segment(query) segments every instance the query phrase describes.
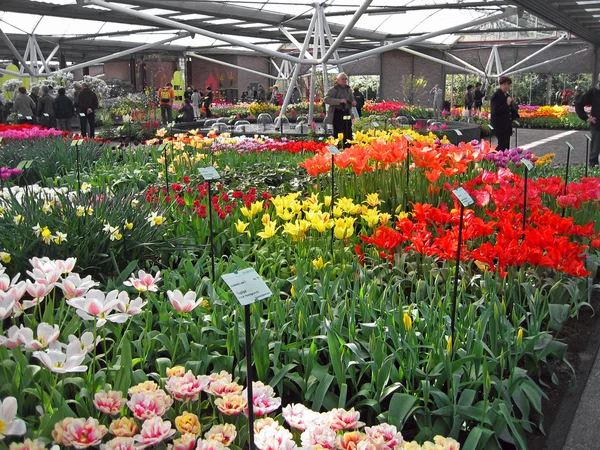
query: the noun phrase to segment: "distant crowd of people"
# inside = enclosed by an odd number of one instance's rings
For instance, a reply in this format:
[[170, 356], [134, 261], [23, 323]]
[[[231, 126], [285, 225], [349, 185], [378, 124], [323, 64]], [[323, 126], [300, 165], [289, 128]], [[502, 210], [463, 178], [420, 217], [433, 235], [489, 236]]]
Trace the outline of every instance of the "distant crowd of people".
[[71, 120], [77, 115], [80, 120], [80, 136], [93, 138], [95, 134], [95, 112], [99, 106], [97, 95], [90, 88], [87, 82], [81, 83], [81, 89], [77, 90], [73, 100], [68, 97], [64, 88], [59, 88], [55, 97], [51, 86], [42, 85], [40, 97], [40, 88], [34, 87], [29, 94], [24, 86], [19, 87], [18, 91], [14, 96], [12, 105], [7, 102], [5, 110], [8, 113], [13, 112], [17, 114], [17, 124], [29, 123], [71, 132]]

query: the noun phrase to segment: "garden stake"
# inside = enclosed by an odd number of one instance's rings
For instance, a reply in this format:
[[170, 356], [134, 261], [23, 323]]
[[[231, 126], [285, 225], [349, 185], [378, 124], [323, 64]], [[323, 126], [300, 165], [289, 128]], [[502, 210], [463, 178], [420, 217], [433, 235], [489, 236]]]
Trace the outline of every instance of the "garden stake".
[[514, 128], [515, 136], [515, 148], [518, 148], [518, 127], [515, 126]]
[[528, 160], [525, 159], [522, 161], [525, 166], [524, 185], [524, 189], [523, 212], [522, 211], [523, 218], [522, 230], [523, 232], [522, 239], [524, 239], [525, 235], [526, 222], [527, 218], [527, 198], [528, 182], [528, 178], [529, 170], [533, 169], [533, 164]]
[[[332, 154], [331, 171], [331, 200], [330, 205], [331, 215], [331, 219], [333, 219], [334, 203], [334, 178], [335, 154]], [[334, 257], [334, 227], [332, 227], [331, 230], [331, 247], [332, 261]]]
[[77, 175], [78, 189], [78, 193], [79, 195], [81, 189], [80, 170], [80, 158], [79, 141], [76, 141], [75, 148], [76, 146], [76, 159]]
[[462, 239], [463, 231], [463, 226], [464, 206], [461, 201], [460, 211], [459, 230], [457, 252], [456, 259], [455, 274], [453, 290], [453, 303], [451, 323], [451, 345], [450, 358], [452, 361], [453, 354], [453, 350], [455, 343], [455, 326], [457, 303], [458, 279], [459, 275], [459, 271], [461, 256]]
[[209, 238], [210, 246], [211, 268], [211, 273], [213, 282], [215, 282], [215, 266], [214, 243], [214, 235], [212, 213], [212, 198], [211, 179], [207, 180], [208, 186], [208, 197], [207, 206], [209, 218]]
[[585, 177], [588, 177], [589, 157], [589, 148], [591, 140], [591, 136], [590, 135], [586, 135], [586, 145], [585, 164]]
[[[567, 158], [565, 175], [564, 186], [564, 191], [563, 195], [567, 195], [567, 188], [569, 172], [570, 160], [571, 151], [574, 147], [568, 142], [566, 142], [567, 148]], [[564, 219], [566, 211], [566, 208], [562, 208], [562, 216]]]
[[252, 348], [250, 330], [250, 304], [244, 305], [245, 321], [245, 339], [247, 370], [247, 380], [248, 428], [249, 440], [248, 445], [249, 450], [254, 450], [254, 421], [252, 379], [253, 381], [252, 360]]
[[[167, 151], [167, 146], [165, 143], [164, 148], [164, 158], [165, 172], [166, 192], [167, 190], [166, 195], [168, 196], [169, 187], [168, 172]], [[171, 151], [172, 149], [172, 141], [171, 143]]]

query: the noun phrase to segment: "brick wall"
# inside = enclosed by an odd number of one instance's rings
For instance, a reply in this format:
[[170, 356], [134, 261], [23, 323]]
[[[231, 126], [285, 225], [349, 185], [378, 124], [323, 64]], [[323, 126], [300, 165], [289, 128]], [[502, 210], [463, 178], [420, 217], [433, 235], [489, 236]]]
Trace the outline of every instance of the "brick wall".
[[[174, 61], [165, 61], [145, 60], [144, 62], [146, 69], [146, 85], [157, 88], [163, 86], [168, 82], [170, 82], [176, 69], [176, 65]], [[129, 79], [129, 75], [128, 77], [125, 79]]]
[[[271, 64], [268, 57], [258, 57], [243, 55], [238, 55], [236, 64], [240, 66], [255, 70], [260, 72], [269, 74], [269, 67]], [[238, 88], [240, 97], [243, 90], [252, 83], [259, 83], [264, 85], [262, 86], [269, 86], [269, 78], [248, 72], [239, 70], [236, 70], [237, 76], [233, 86]]]
[[112, 61], [110, 62], [105, 62], [104, 67], [105, 79], [118, 79], [126, 81], [130, 81], [130, 70], [128, 61]]
[[[193, 58], [192, 61], [192, 70], [191, 83], [193, 87], [203, 90], [206, 86], [211, 85], [214, 91], [218, 86], [218, 77], [223, 76], [223, 87], [226, 88], [230, 87], [230, 83], [228, 77], [231, 72], [234, 78], [234, 88], [235, 86], [235, 80], [238, 76], [238, 71], [235, 69], [211, 62]], [[236, 55], [219, 55], [215, 56], [211, 55], [211, 58], [234, 64], [236, 63]]]

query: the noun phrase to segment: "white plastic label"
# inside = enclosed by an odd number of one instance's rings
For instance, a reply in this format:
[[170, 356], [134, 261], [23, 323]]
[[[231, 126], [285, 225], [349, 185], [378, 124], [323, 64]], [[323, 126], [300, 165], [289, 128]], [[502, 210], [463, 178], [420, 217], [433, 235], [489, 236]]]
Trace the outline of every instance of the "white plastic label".
[[474, 200], [464, 188], [461, 187], [454, 190], [453, 191], [454, 194], [464, 207], [474, 204]]
[[462, 136], [463, 134], [460, 130], [456, 129], [454, 130], [457, 135], [458, 136]]
[[78, 139], [80, 140], [73, 140], [71, 146], [76, 146], [80, 145], [84, 143], [84, 140], [82, 139]]
[[373, 121], [372, 123], [373, 127], [377, 127], [375, 128], [379, 127], [379, 123], [377, 121]]
[[532, 163], [529, 159], [522, 159], [521, 161], [526, 168], [531, 171], [534, 167]]
[[273, 295], [271, 291], [262, 278], [253, 268], [248, 268], [240, 271], [221, 275], [222, 279], [229, 287], [242, 306], [249, 305], [257, 301], [265, 299]]
[[412, 142], [414, 141], [414, 138], [411, 138], [413, 137], [407, 134], [405, 134], [403, 135], [406, 140]]
[[198, 169], [203, 178], [207, 181], [220, 179], [220, 176], [216, 169], [212, 166], [208, 166], [206, 167], [200, 168]]
[[335, 146], [334, 145], [330, 145], [326, 147], [330, 154], [335, 155], [339, 154], [341, 153], [339, 149]]
[[45, 117], [49, 117], [49, 114], [47, 113], [43, 113], [44, 118]]
[[79, 113], [79, 116], [82, 117], [86, 117], [86, 114], [84, 113]]
[[26, 120], [32, 120], [32, 116], [26, 116]]

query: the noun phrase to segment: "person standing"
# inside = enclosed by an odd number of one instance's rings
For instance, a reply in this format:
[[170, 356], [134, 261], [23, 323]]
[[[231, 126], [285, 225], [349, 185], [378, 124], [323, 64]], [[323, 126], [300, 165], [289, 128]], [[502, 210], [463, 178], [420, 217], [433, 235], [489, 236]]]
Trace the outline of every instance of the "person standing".
[[342, 72], [337, 77], [335, 84], [327, 93], [324, 100], [325, 104], [329, 105], [325, 119], [325, 124], [333, 124], [334, 136], [337, 137], [340, 133], [343, 134], [344, 147], [349, 147], [350, 145], [348, 141], [352, 139], [352, 125], [351, 108], [357, 104], [350, 88], [347, 84], [348, 78], [346, 73]]
[[471, 122], [472, 111], [473, 107], [474, 100], [473, 87], [472, 85], [468, 85], [465, 93], [464, 100], [464, 105], [467, 121], [467, 122]]
[[207, 86], [209, 87], [206, 87], [207, 93], [203, 100], [203, 104], [207, 118], [211, 118], [212, 114], [211, 107], [213, 99], [213, 94], [211, 86]]
[[56, 128], [56, 106], [54, 98], [49, 94], [49, 86], [43, 86], [42, 89], [43, 95], [39, 99], [37, 106], [37, 116], [40, 118], [39, 123], [43, 126], [50, 128]]
[[17, 112], [17, 123], [21, 124], [29, 122], [33, 122], [34, 112], [36, 108], [36, 104], [28, 94], [25, 87], [22, 86], [18, 88], [19, 95], [15, 98], [13, 106], [13, 111]]
[[480, 111], [483, 105], [483, 102], [484, 94], [481, 89], [482, 88], [482, 84], [481, 82], [477, 82], [475, 86], [474, 97], [473, 107], [475, 111]]
[[356, 102], [356, 106], [358, 117], [361, 117], [362, 113], [362, 107], [363, 109], [365, 103], [365, 99], [364, 95], [360, 91], [358, 87], [355, 87], [353, 91], [353, 95]]
[[194, 89], [192, 94], [191, 97], [191, 101], [193, 109], [194, 115], [194, 119], [196, 120], [200, 118], [200, 104], [201, 96], [197, 89]]
[[78, 111], [80, 118], [80, 127], [81, 125], [80, 133], [82, 137], [86, 137], [93, 139], [95, 135], [95, 112], [99, 107], [97, 95], [90, 89], [88, 83], [85, 82], [81, 84], [81, 90], [78, 97]]
[[58, 89], [58, 95], [55, 100], [56, 108], [56, 115], [57, 119], [58, 129], [64, 131], [71, 131], [70, 121], [73, 116], [74, 110], [73, 102], [65, 94], [66, 90], [62, 87]]
[[301, 102], [301, 97], [300, 92], [298, 88], [298, 86], [294, 86], [291, 97], [291, 102], [292, 104], [296, 104]]
[[161, 118], [163, 124], [171, 123], [173, 119], [172, 114], [172, 110], [173, 100], [175, 96], [174, 91], [172, 88], [172, 85], [169, 81], [166, 85], [158, 90], [158, 95], [161, 111]]
[[264, 103], [266, 100], [266, 92], [264, 86], [261, 84], [258, 85], [257, 96], [257, 101], [260, 103]]
[[513, 81], [508, 77], [501, 77], [499, 80], [499, 87], [492, 96], [490, 101], [491, 105], [491, 123], [497, 138], [497, 151], [507, 150], [510, 145], [510, 140], [512, 133], [512, 121], [518, 118], [518, 111], [515, 111], [515, 104], [508, 92]]
[[576, 86], [574, 93], [573, 101], [573, 105], [576, 105], [577, 101], [578, 103], [579, 101], [583, 95], [584, 94], [580, 87], [581, 86]]
[[36, 108], [37, 108], [37, 104], [39, 100], [39, 87], [35, 86], [31, 89], [30, 97], [34, 102], [36, 104]]
[[[592, 167], [599, 165], [600, 145], [600, 124], [597, 119], [600, 118], [600, 74], [598, 80], [598, 84], [581, 96], [579, 100], [575, 105], [577, 114], [580, 119], [588, 122], [590, 126], [591, 136], [591, 143], [589, 157], [589, 165]], [[591, 113], [589, 117], [584, 108], [587, 106], [591, 106]]]

